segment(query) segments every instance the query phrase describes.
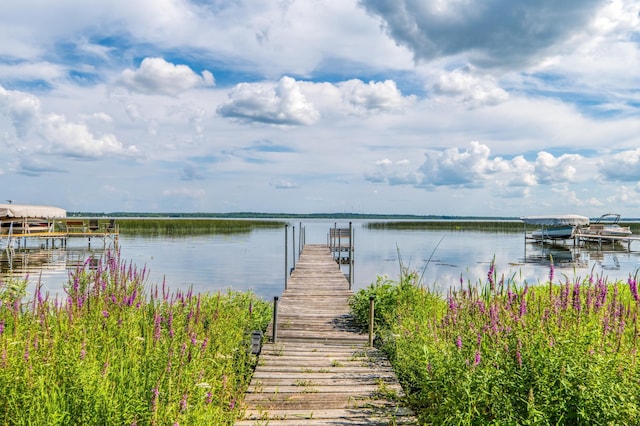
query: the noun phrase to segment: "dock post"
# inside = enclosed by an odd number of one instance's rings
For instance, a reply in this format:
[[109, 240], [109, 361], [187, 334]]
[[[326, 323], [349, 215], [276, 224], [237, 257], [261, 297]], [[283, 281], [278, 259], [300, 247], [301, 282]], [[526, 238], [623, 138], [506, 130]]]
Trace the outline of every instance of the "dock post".
[[289, 275], [288, 266], [288, 224], [286, 224], [285, 227], [285, 235], [284, 262], [285, 277], [284, 286], [285, 290], [287, 289], [288, 281], [288, 273]]
[[277, 343], [277, 328], [278, 306], [278, 296], [274, 296], [273, 316], [272, 333], [272, 339], [273, 343]]
[[352, 222], [349, 222], [350, 237], [349, 256], [349, 290], [352, 290], [354, 281], [354, 260], [353, 256], [354, 252], [354, 231], [352, 226]]
[[375, 300], [375, 296], [370, 296], [369, 300], [370, 300], [369, 324], [369, 342], [368, 340], [369, 347], [373, 347], [374, 333], [374, 320]]
[[296, 262], [296, 256], [295, 237], [295, 224], [292, 229], [292, 270], [295, 270]]

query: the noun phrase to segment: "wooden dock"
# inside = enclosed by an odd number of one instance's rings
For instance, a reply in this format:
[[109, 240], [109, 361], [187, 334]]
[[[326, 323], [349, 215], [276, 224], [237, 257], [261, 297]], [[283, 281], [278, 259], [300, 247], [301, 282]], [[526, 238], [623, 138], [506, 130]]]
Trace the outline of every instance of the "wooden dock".
[[[353, 325], [348, 300], [353, 293], [349, 288], [349, 284], [327, 245], [305, 245], [277, 305], [276, 337], [263, 345], [253, 377], [244, 400], [245, 414], [235, 425], [331, 425], [364, 424], [369, 425], [418, 424], [412, 412], [400, 404], [403, 392], [388, 361], [381, 352], [368, 346], [369, 336]], [[266, 334], [273, 337], [273, 321]]]

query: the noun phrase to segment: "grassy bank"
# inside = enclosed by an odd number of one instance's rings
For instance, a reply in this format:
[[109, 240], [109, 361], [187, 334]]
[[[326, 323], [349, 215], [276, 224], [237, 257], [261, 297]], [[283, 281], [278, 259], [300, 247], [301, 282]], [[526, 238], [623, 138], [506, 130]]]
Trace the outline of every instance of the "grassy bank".
[[170, 235], [181, 236], [211, 234], [225, 234], [250, 232], [257, 229], [268, 229], [281, 228], [285, 226], [285, 222], [272, 220], [244, 220], [222, 219], [201, 219], [145, 218], [119, 218], [116, 222], [121, 233], [125, 235]]
[[164, 285], [148, 288], [144, 272], [122, 262], [117, 253], [111, 253], [94, 267], [88, 261], [71, 275], [63, 299], [53, 299], [36, 289], [31, 299], [25, 296], [26, 281], [0, 282], [0, 423], [7, 425], [159, 425], [231, 424], [239, 414], [235, 401], [241, 399], [257, 359], [248, 350], [248, 333], [255, 329], [264, 330], [271, 316], [270, 306], [251, 293], [221, 292], [210, 294], [171, 292]]
[[356, 294], [352, 301], [352, 308], [363, 325], [368, 321], [369, 295], [376, 297], [376, 334], [382, 337], [380, 344], [391, 360], [408, 396], [408, 402], [419, 415], [421, 423], [470, 425], [483, 424], [636, 424], [640, 411], [640, 373], [638, 369], [638, 289], [634, 277], [626, 283], [607, 283], [596, 277], [587, 277], [582, 280], [554, 279], [552, 267], [547, 285], [532, 287], [498, 279], [493, 267], [488, 273], [486, 287], [480, 288], [461, 283], [461, 288], [444, 297], [421, 286], [415, 273], [405, 273], [398, 282], [382, 279]]

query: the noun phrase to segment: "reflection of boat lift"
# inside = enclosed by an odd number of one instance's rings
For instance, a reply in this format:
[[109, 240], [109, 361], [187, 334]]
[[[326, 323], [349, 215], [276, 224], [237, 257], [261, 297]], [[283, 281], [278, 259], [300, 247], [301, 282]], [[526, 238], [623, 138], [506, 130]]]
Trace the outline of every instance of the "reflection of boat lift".
[[34, 272], [49, 271], [63, 271], [81, 266], [89, 259], [88, 266], [91, 270], [96, 268], [104, 250], [97, 250], [93, 249], [89, 251], [82, 249], [55, 248], [55, 249], [24, 248], [19, 250], [10, 250], [0, 251], [0, 273], [5, 274], [17, 274], [22, 275]]
[[561, 244], [534, 242], [528, 246], [534, 248], [528, 252], [526, 243], [525, 250], [524, 263], [535, 263], [549, 265], [553, 262], [555, 267], [561, 267], [565, 266], [569, 267], [580, 266], [578, 267], [588, 266], [588, 256], [585, 256], [581, 248], [571, 247]]

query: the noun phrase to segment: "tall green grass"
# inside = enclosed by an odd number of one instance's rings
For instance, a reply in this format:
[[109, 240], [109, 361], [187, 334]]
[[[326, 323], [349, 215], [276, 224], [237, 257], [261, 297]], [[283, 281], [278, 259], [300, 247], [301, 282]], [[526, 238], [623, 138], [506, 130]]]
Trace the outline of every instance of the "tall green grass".
[[117, 252], [110, 252], [93, 268], [90, 259], [72, 273], [65, 288], [66, 296], [53, 298], [37, 289], [30, 300], [25, 299], [26, 279], [0, 283], [0, 423], [7, 425], [163, 425], [232, 424], [240, 414], [236, 401], [241, 400], [257, 358], [248, 351], [250, 330], [264, 330], [270, 318], [270, 305], [250, 293], [224, 292], [197, 294], [190, 292], [171, 292], [165, 284], [149, 287], [146, 282], [146, 272], [122, 261]]
[[[368, 229], [383, 230], [427, 230], [450, 231], [473, 231], [496, 232], [512, 233], [525, 231], [525, 224], [519, 221], [478, 221], [446, 220], [440, 221], [434, 220], [426, 221], [397, 221], [371, 222], [367, 224]], [[530, 226], [526, 230], [530, 231], [536, 227]]]
[[380, 344], [389, 357], [407, 394], [409, 403], [419, 416], [421, 423], [469, 425], [490, 424], [580, 425], [637, 424], [640, 417], [640, 373], [638, 369], [638, 290], [635, 276], [626, 282], [608, 283], [600, 277], [590, 276], [584, 279], [554, 279], [552, 266], [548, 284], [535, 286], [518, 285], [512, 280], [499, 280], [492, 266], [483, 285], [460, 284], [460, 288], [444, 297], [420, 285], [418, 274], [404, 271], [397, 282], [383, 278], [355, 295], [351, 301], [353, 311], [362, 324], [368, 321], [369, 296], [374, 296], [376, 303], [376, 329]]
[[120, 233], [131, 235], [161, 235], [184, 236], [207, 234], [218, 234], [247, 233], [257, 229], [272, 229], [284, 227], [286, 222], [270, 220], [242, 220], [210, 219], [206, 218], [200, 219], [160, 219], [156, 218], [146, 219], [139, 219], [117, 219], [117, 223]]

